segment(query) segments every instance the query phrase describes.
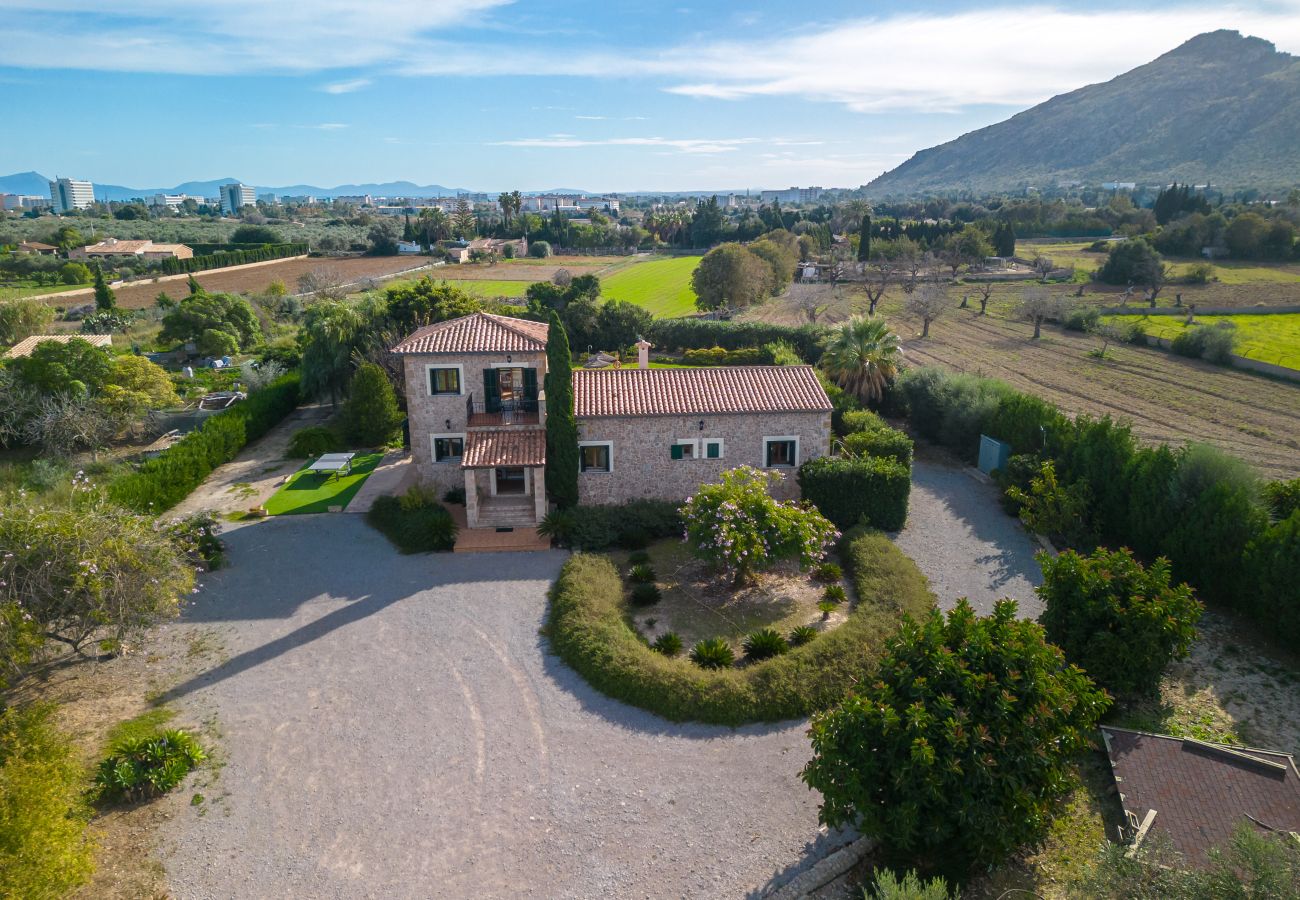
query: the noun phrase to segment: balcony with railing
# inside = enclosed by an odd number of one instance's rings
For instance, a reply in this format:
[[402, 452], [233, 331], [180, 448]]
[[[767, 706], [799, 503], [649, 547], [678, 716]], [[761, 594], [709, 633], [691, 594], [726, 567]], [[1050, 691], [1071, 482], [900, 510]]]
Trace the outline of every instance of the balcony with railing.
[[488, 427], [533, 426], [542, 424], [542, 398], [532, 399], [496, 399], [489, 403], [476, 399], [471, 393], [466, 400], [466, 418], [468, 427]]

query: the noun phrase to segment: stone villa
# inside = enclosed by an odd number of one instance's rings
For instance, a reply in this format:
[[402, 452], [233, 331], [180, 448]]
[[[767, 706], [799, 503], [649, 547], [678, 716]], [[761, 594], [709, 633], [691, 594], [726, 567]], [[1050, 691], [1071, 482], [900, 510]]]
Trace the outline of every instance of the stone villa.
[[[810, 366], [769, 366], [650, 369], [647, 364], [649, 344], [641, 342], [638, 368], [574, 371], [574, 389], [580, 453], [579, 498], [583, 504], [619, 503], [640, 498], [683, 500], [702, 484], [717, 480], [722, 471], [743, 465], [793, 474], [800, 463], [829, 451], [831, 404]], [[544, 383], [547, 324], [481, 313], [420, 328], [391, 349], [404, 360], [412, 454], [422, 478], [442, 490], [464, 486], [470, 527], [532, 526], [547, 512], [544, 473], [546, 460]], [[798, 493], [792, 476], [776, 489], [786, 497]]]

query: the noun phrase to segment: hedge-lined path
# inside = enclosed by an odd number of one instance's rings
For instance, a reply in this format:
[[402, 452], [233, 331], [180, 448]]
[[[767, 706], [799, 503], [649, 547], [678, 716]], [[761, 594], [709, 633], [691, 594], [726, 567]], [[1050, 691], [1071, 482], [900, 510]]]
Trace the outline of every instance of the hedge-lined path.
[[1033, 589], [1042, 582], [1041, 570], [1034, 558], [1039, 546], [1015, 518], [1007, 515], [1000, 506], [1000, 495], [997, 486], [977, 480], [970, 468], [921, 455], [926, 449], [919, 446], [914, 462], [907, 523], [894, 541], [926, 574], [942, 608], [951, 609], [959, 597], [965, 596], [979, 614], [990, 614], [996, 601], [1007, 596], [1017, 600], [1021, 616], [1037, 618], [1043, 607]]
[[256, 441], [249, 444], [231, 461], [218, 467], [189, 496], [170, 511], [169, 515], [177, 517], [205, 511], [220, 515], [242, 512], [261, 505], [273, 494], [284, 480], [302, 465], [301, 459], [285, 459], [285, 452], [294, 433], [300, 429], [323, 424], [333, 412], [328, 403], [312, 403], [298, 408]]
[[188, 790], [166, 799], [173, 817], [161, 841], [171, 892], [178, 897], [261, 896], [509, 897], [742, 896], [797, 873], [843, 842], [818, 832], [817, 797], [796, 776], [811, 754], [802, 722], [730, 728], [672, 723], [606, 698], [548, 653], [538, 631], [545, 617], [547, 590], [566, 556], [560, 552], [400, 556], [358, 515], [277, 518], [227, 532], [229, 566], [210, 575], [183, 623], [210, 623], [227, 655], [225, 661], [163, 696], [199, 716], [215, 714], [220, 732], [221, 777], [203, 805], [191, 808]]

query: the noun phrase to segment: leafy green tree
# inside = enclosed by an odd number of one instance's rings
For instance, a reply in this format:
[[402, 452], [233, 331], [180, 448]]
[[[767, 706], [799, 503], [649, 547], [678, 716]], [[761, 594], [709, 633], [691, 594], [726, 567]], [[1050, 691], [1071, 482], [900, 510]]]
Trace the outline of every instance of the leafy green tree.
[[1098, 280], [1110, 284], [1122, 285], [1126, 284], [1145, 285], [1157, 279], [1157, 273], [1163, 268], [1163, 261], [1159, 253], [1143, 238], [1133, 238], [1113, 243], [1106, 261], [1098, 272]]
[[385, 293], [388, 315], [396, 328], [405, 332], [422, 326], [469, 315], [482, 309], [482, 303], [477, 297], [454, 285], [444, 282], [436, 282], [425, 275], [417, 281], [388, 288]]
[[369, 230], [368, 237], [371, 255], [380, 256], [392, 256], [398, 254], [398, 233], [393, 223], [386, 220], [381, 220], [373, 224]]
[[[621, 349], [629, 346], [650, 332], [654, 319], [651, 313], [639, 305], [626, 301], [612, 299], [599, 306], [595, 319], [595, 344], [607, 349]], [[570, 305], [569, 310], [582, 303], [595, 301], [580, 300]]]
[[863, 216], [862, 219], [859, 234], [859, 240], [857, 254], [857, 260], [864, 263], [870, 260], [871, 234], [871, 218], [869, 214]]
[[1015, 255], [1015, 248], [1017, 236], [1014, 227], [1010, 221], [1004, 221], [999, 224], [994, 236], [994, 249], [999, 257], [1009, 258]]
[[148, 209], [142, 204], [135, 203], [120, 206], [112, 213], [115, 219], [124, 221], [145, 220], [147, 221], [150, 217]]
[[577, 505], [579, 497], [578, 486], [578, 436], [574, 405], [571, 353], [567, 334], [557, 312], [551, 310], [549, 317], [549, 328], [546, 352], [547, 358], [547, 370], [544, 379], [544, 389], [546, 396], [546, 441], [547, 449], [545, 478], [547, 493], [560, 509], [566, 509]]
[[338, 400], [346, 388], [351, 372], [351, 358], [353, 351], [363, 336], [364, 319], [354, 307], [342, 301], [320, 301], [308, 308], [299, 337], [302, 353], [301, 367], [303, 389], [308, 395], [317, 396], [328, 393], [332, 405], [337, 406]]
[[543, 240], [529, 241], [528, 252], [528, 256], [535, 258], [546, 258], [551, 256], [552, 250], [550, 243]]
[[253, 244], [260, 245], [285, 243], [281, 234], [271, 227], [263, 225], [245, 224], [236, 228], [232, 233], [228, 242], [234, 244]]
[[114, 369], [111, 353], [80, 338], [74, 338], [64, 343], [53, 341], [41, 341], [28, 356], [9, 359], [6, 364], [20, 382], [45, 395], [96, 395], [109, 380]]
[[1250, 573], [1251, 585], [1246, 606], [1253, 609], [1261, 621], [1271, 621], [1276, 623], [1277, 636], [1294, 646], [1300, 642], [1300, 593], [1295, 589], [1300, 582], [1300, 509], [1296, 509], [1286, 517], [1270, 525], [1252, 539], [1246, 548], [1243, 563], [1244, 572]]
[[87, 242], [75, 225], [64, 225], [57, 229], [50, 241], [57, 246], [63, 253], [71, 249], [85, 246]]
[[708, 200], [698, 199], [689, 230], [692, 246], [699, 248], [711, 247], [720, 240], [725, 229], [725, 221], [716, 196], [711, 196]]
[[[160, 341], [204, 342], [210, 346], [199, 351], [214, 356], [215, 344], [220, 344], [224, 355], [253, 347], [261, 340], [262, 334], [260, 324], [249, 302], [236, 294], [209, 294], [201, 292], [183, 298], [163, 316]], [[229, 341], [208, 335], [209, 331], [225, 333]], [[235, 349], [228, 350], [232, 341]]]
[[898, 337], [888, 327], [883, 320], [857, 316], [843, 323], [830, 333], [820, 364], [829, 377], [863, 403], [874, 404], [882, 400], [887, 387], [897, 375], [902, 358]]
[[941, 862], [962, 867], [994, 865], [1045, 834], [1057, 801], [1070, 789], [1073, 758], [1088, 746], [1094, 727], [1110, 701], [1077, 667], [1067, 664], [1060, 650], [1046, 642], [1041, 626], [1017, 617], [1015, 601], [998, 601], [990, 617], [978, 617], [964, 597], [946, 617], [936, 610], [920, 623], [906, 617], [871, 678], [837, 707], [814, 716], [810, 730], [814, 755], [803, 771], [803, 781], [823, 795], [820, 820], [831, 827], [850, 824], [879, 841], [889, 854], [915, 859], [925, 868]]
[[59, 277], [61, 282], [66, 285], [84, 284], [93, 281], [93, 275], [89, 267], [79, 262], [66, 262], [59, 268]]
[[42, 301], [30, 298], [19, 298], [15, 299], [0, 301], [0, 344], [13, 344], [31, 335], [40, 333], [44, 327], [52, 322], [55, 317], [54, 309]]
[[697, 296], [697, 306], [704, 310], [728, 310], [739, 311], [759, 302], [767, 295], [772, 276], [769, 264], [739, 244], [727, 243], [710, 250], [702, 259], [692, 276], [692, 284]]
[[358, 446], [380, 446], [392, 438], [403, 419], [392, 384], [381, 367], [372, 363], [363, 363], [352, 377], [348, 400], [344, 404], [341, 417], [345, 435]]
[[239, 341], [232, 333], [216, 328], [207, 328], [194, 339], [195, 346], [198, 352], [205, 356], [219, 359], [233, 355], [239, 352]]
[[172, 381], [166, 371], [145, 357], [129, 355], [115, 358], [112, 369], [102, 390], [102, 396], [105, 402], [122, 410], [127, 414], [134, 415], [149, 409], [162, 408], [178, 404], [179, 399]]
[[[797, 249], [782, 245], [770, 239], [763, 239], [752, 243], [747, 247], [748, 251], [761, 259], [768, 265], [770, 272], [768, 291], [772, 296], [778, 296], [784, 292], [793, 279], [799, 260]], [[797, 242], [793, 245], [797, 248]]]
[[112, 311], [116, 306], [116, 296], [105, 280], [102, 269], [97, 266], [94, 272], [94, 294], [96, 309], [103, 311]]
[[1169, 560], [1160, 558], [1145, 569], [1126, 548], [1115, 551], [1099, 548], [1087, 557], [1068, 550], [1056, 557], [1040, 553], [1037, 558], [1043, 572], [1043, 583], [1036, 590], [1046, 605], [1040, 619], [1049, 640], [1063, 649], [1067, 658], [1087, 671], [1095, 682], [1119, 696], [1154, 692], [1169, 661], [1185, 658], [1196, 635], [1202, 607], [1186, 584], [1171, 585]]
[[820, 562], [839, 535], [833, 525], [814, 508], [773, 499], [768, 488], [782, 477], [778, 474], [743, 466], [721, 474], [721, 482], [702, 486], [681, 508], [688, 542], [696, 554], [732, 576], [734, 585], [738, 586], [752, 580], [754, 575], [784, 560], [794, 560], [806, 568]]

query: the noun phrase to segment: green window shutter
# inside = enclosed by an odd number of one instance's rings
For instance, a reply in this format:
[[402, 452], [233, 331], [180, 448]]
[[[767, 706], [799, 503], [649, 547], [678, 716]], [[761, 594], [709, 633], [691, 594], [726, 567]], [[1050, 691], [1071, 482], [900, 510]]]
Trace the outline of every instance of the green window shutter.
[[536, 401], [538, 397], [537, 369], [533, 368], [523, 368], [523, 386], [525, 401]]
[[715, 442], [709, 442], [706, 446], [706, 452], [707, 458], [712, 459], [720, 458], [720, 445]]
[[499, 372], [494, 368], [486, 368], [483, 374], [485, 412], [490, 413], [500, 412], [500, 397], [498, 383]]
[[674, 460], [679, 460], [683, 459], [683, 447], [679, 444], [673, 444], [670, 449], [671, 451], [671, 458]]

